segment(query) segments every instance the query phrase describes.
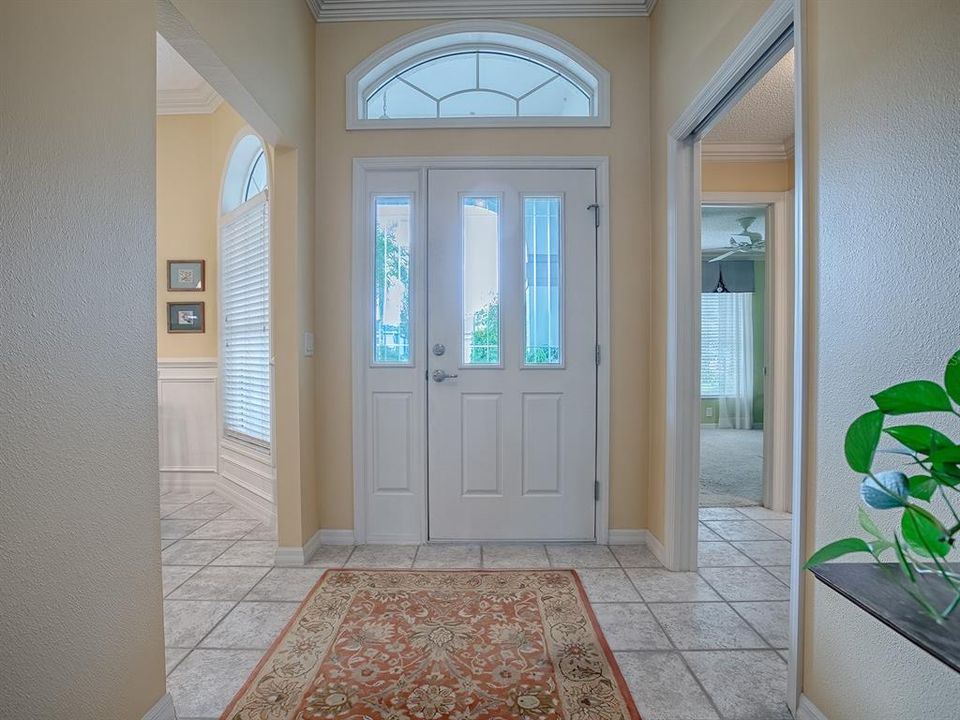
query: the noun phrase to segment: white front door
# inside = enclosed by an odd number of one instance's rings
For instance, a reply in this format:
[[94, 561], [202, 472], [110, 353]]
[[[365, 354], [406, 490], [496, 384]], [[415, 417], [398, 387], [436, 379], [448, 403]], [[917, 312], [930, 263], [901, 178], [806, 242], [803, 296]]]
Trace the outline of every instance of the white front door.
[[595, 536], [596, 425], [596, 226], [591, 205], [596, 202], [595, 170], [430, 170], [428, 177], [427, 386], [429, 538], [439, 540], [592, 540]]

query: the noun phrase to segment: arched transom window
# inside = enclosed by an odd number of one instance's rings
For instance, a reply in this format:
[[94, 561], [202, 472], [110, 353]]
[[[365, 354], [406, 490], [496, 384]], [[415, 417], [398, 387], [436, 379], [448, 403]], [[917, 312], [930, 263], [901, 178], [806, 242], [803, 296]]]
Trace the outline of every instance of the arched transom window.
[[600, 66], [568, 43], [543, 31], [514, 23], [490, 22], [467, 22], [433, 26], [404, 37], [374, 54], [348, 76], [348, 128], [385, 127], [535, 125], [608, 125], [608, 75]]

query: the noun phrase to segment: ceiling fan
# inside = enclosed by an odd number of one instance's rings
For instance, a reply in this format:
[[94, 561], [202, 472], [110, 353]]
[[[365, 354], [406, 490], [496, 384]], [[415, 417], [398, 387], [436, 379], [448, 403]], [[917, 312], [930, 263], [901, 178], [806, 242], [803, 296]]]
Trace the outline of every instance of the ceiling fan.
[[741, 232], [732, 235], [729, 242], [731, 249], [725, 253], [716, 257], [711, 258], [708, 262], [717, 262], [738, 253], [762, 253], [765, 249], [765, 240], [762, 234], [758, 232], [749, 230], [750, 227], [757, 218], [753, 216], [738, 218], [737, 222], [742, 226]]

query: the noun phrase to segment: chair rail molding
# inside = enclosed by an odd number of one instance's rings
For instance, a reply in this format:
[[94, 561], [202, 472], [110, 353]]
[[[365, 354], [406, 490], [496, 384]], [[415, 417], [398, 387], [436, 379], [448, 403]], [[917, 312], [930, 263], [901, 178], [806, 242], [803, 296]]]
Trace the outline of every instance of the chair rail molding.
[[496, 17], [648, 17], [652, 12], [658, 0], [479, 0], [469, 3], [455, 0], [304, 0], [317, 22], [340, 22], [364, 20], [385, 20]]

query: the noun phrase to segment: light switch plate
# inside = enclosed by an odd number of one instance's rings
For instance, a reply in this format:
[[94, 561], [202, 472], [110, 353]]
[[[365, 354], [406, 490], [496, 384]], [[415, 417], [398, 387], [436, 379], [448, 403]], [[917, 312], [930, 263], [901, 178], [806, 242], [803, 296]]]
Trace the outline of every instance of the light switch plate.
[[303, 352], [305, 357], [313, 357], [315, 348], [314, 339], [314, 334], [311, 332], [305, 332], [303, 335]]

